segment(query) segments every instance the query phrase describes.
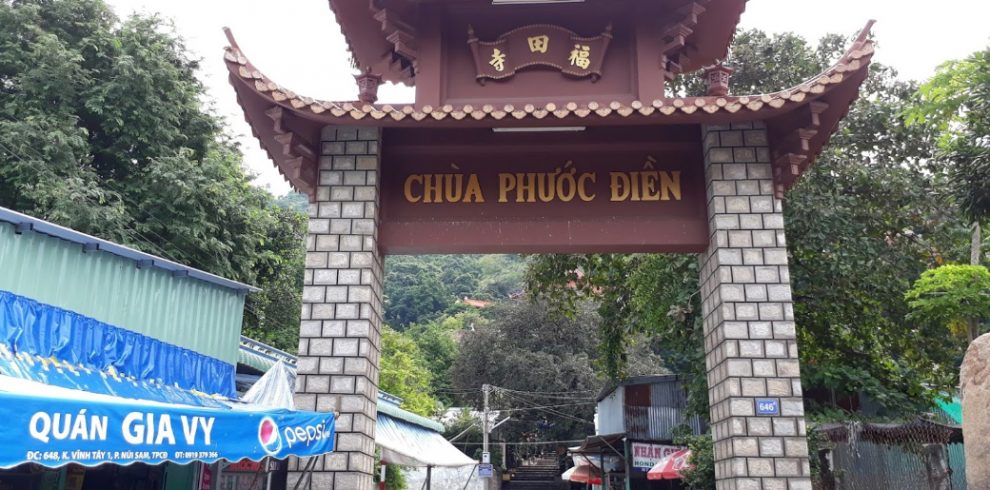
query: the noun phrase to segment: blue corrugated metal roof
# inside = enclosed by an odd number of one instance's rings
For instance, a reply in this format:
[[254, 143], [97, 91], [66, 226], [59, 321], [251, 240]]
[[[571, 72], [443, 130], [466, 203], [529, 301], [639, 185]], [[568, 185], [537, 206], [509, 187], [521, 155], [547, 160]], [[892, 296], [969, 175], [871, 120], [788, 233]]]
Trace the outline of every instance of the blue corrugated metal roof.
[[208, 283], [242, 292], [259, 292], [258, 288], [212, 274], [105, 240], [26, 215], [0, 206], [0, 221], [10, 223], [15, 226], [18, 233], [29, 230], [82, 245], [85, 250], [91, 251], [100, 250], [135, 262], [138, 266], [155, 268], [170, 272], [175, 276], [184, 276]]

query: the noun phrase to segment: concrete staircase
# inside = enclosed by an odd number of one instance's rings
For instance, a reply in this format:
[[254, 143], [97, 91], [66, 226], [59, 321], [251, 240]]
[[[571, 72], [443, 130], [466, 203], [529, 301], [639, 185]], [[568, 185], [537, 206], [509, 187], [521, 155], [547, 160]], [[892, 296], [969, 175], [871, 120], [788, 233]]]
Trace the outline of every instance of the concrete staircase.
[[565, 489], [569, 487], [560, 480], [560, 472], [556, 460], [552, 458], [537, 459], [531, 464], [521, 466], [512, 470], [513, 476], [511, 480], [503, 485], [503, 490], [557, 490], [563, 488]]

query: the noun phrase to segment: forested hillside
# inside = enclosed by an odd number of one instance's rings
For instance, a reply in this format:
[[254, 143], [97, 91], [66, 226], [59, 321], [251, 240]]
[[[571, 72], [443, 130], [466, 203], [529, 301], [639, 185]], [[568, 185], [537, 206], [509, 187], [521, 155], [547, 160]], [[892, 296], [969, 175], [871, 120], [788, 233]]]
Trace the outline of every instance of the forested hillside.
[[435, 320], [441, 316], [463, 310], [467, 306], [456, 303], [466, 298], [491, 302], [506, 300], [513, 294], [522, 292], [526, 261], [523, 257], [516, 255], [429, 255], [425, 256], [387, 256], [385, 267], [385, 320], [393, 329], [404, 330], [413, 324]]

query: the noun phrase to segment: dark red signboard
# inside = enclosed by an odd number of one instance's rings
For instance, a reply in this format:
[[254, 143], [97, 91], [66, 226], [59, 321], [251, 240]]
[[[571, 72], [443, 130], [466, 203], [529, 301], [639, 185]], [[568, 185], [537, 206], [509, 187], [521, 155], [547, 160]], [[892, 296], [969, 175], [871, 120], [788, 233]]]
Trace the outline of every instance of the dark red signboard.
[[708, 242], [700, 129], [696, 126], [669, 126], [665, 127], [566, 128], [537, 132], [505, 132], [489, 129], [441, 130], [391, 129], [383, 134], [382, 221], [379, 240], [384, 253], [392, 254], [434, 253], [645, 252], [699, 252]]
[[468, 40], [474, 58], [478, 82], [483, 83], [488, 79], [502, 79], [512, 77], [518, 70], [533, 66], [542, 66], [556, 69], [569, 76], [580, 77], [590, 76], [596, 81], [602, 76], [602, 67], [612, 35], [612, 25], [608, 26], [602, 35], [594, 37], [581, 37], [571, 30], [553, 24], [534, 24], [514, 29], [501, 35], [497, 40], [490, 42], [480, 41], [471, 27]]

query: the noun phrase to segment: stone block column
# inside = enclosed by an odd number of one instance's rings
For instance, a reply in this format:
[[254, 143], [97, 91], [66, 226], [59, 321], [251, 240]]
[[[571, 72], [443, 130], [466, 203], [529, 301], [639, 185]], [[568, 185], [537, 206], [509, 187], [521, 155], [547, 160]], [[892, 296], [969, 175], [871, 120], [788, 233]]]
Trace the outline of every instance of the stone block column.
[[[789, 272], [781, 200], [774, 197], [767, 133], [761, 122], [704, 127], [705, 163], [710, 244], [701, 258], [701, 278], [707, 370], [718, 490], [811, 490], [810, 471]], [[756, 399], [770, 399], [778, 401], [779, 415], [758, 415]]]
[[335, 452], [315, 459], [289, 460], [289, 489], [302, 477], [307, 464], [313, 465], [312, 486], [306, 479], [300, 487], [327, 490], [372, 490], [382, 314], [383, 262], [377, 243], [379, 200], [379, 162], [380, 134], [378, 128], [326, 127], [322, 133], [322, 145], [316, 201], [310, 205], [295, 403], [300, 410], [339, 411]]

